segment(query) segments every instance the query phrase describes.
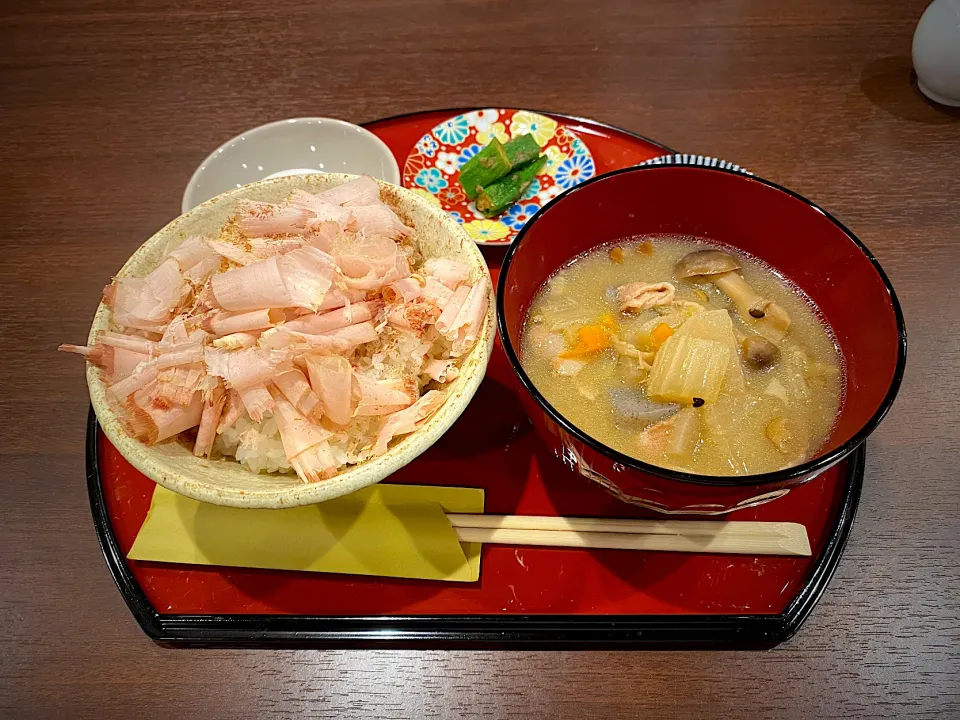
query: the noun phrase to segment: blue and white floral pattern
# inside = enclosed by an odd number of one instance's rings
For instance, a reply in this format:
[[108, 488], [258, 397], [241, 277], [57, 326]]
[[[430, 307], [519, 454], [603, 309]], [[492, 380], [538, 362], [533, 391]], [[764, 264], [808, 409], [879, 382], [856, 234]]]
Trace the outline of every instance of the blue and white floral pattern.
[[562, 162], [558, 168], [555, 175], [555, 180], [558, 186], [564, 190], [568, 189], [593, 176], [595, 172], [595, 166], [592, 157], [581, 154], [576, 154]]
[[433, 133], [440, 142], [449, 145], [455, 145], [462, 142], [466, 138], [469, 133], [469, 124], [466, 116], [460, 115], [444, 122], [438, 125], [434, 128]]
[[424, 188], [429, 192], [435, 194], [441, 189], [447, 187], [448, 183], [440, 171], [435, 168], [426, 168], [419, 171], [415, 178], [415, 183]]
[[521, 198], [521, 201], [525, 200], [529, 200], [537, 196], [541, 189], [541, 184], [539, 180], [535, 177]]
[[463, 224], [465, 221], [459, 212], [455, 211], [449, 211], [448, 213], [457, 223]]
[[502, 222], [512, 229], [519, 230], [526, 224], [541, 207], [538, 203], [528, 203], [518, 202], [509, 209], [502, 218]]
[[469, 160], [477, 154], [482, 148], [482, 146], [478, 144], [471, 144], [463, 148], [458, 157], [459, 166], [461, 167]]
[[429, 135], [425, 135], [418, 142], [416, 146], [419, 151], [426, 157], [433, 157], [439, 146], [439, 145], [435, 139]]

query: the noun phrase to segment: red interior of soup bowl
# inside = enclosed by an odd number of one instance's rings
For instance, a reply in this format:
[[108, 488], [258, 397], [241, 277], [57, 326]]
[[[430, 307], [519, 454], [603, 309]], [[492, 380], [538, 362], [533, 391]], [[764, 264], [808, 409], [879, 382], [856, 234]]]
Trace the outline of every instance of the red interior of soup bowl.
[[890, 283], [868, 250], [840, 223], [809, 201], [772, 183], [733, 172], [702, 167], [656, 166], [628, 169], [595, 178], [555, 199], [529, 222], [514, 243], [501, 269], [498, 299], [498, 314], [503, 345], [522, 383], [543, 410], [568, 431], [583, 435], [561, 418], [537, 391], [521, 368], [517, 357], [524, 318], [536, 293], [551, 274], [577, 256], [597, 246], [639, 235], [661, 233], [692, 235], [743, 250], [760, 259], [801, 288], [817, 306], [835, 334], [845, 365], [846, 394], [833, 433], [814, 459], [792, 469], [744, 478], [711, 478], [675, 472], [628, 459], [584, 436], [583, 440], [622, 463], [663, 477], [721, 484], [755, 484], [808, 474], [831, 464], [853, 449], [875, 428], [894, 400], [904, 370], [906, 337], [902, 314]]

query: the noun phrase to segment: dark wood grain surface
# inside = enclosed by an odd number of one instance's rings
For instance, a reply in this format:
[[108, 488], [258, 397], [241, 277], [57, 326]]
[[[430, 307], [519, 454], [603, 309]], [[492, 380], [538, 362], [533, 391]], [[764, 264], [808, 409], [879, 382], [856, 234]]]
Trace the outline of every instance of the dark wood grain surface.
[[[911, 86], [910, 36], [927, 0], [812, 0], [796, 3], [726, 0], [549, 2], [296, 1], [7, 0], [0, 5], [0, 310], [3, 356], [0, 401], [0, 717], [80, 717], [464, 717], [683, 717], [960, 717], [960, 290], [960, 114], [927, 104]], [[836, 214], [872, 248], [899, 292], [909, 328], [909, 363], [899, 401], [869, 443], [866, 482], [856, 527], [837, 576], [799, 636], [768, 653], [283, 652], [166, 650], [153, 645], [137, 627], [110, 580], [92, 530], [83, 477], [83, 438], [88, 401], [79, 364], [52, 352], [59, 342], [84, 339], [101, 288], [137, 245], [177, 214], [182, 187], [205, 154], [238, 131], [276, 118], [318, 114], [359, 121], [432, 107], [490, 105], [547, 108], [619, 124], [683, 150], [728, 158], [808, 196]]]

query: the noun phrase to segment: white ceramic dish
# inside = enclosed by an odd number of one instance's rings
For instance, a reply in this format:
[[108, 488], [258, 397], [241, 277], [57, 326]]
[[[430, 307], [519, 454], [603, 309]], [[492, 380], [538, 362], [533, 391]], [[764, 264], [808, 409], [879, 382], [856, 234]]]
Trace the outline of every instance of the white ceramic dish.
[[[294, 475], [254, 474], [231, 459], [210, 460], [195, 458], [188, 449], [174, 440], [149, 447], [127, 435], [107, 401], [100, 370], [90, 364], [87, 369], [87, 381], [92, 403], [99, 422], [110, 441], [133, 466], [160, 485], [191, 498], [215, 504], [251, 508], [279, 508], [311, 504], [338, 497], [376, 483], [415, 459], [441, 437], [468, 405], [483, 378], [495, 336], [494, 307], [491, 284], [488, 310], [478, 342], [462, 360], [459, 378], [443, 386], [449, 393], [444, 405], [418, 430], [395, 441], [384, 455], [348, 469], [328, 481], [306, 484]], [[238, 199], [252, 199], [278, 203], [297, 187], [316, 193], [355, 178], [351, 175], [329, 174], [278, 178], [254, 183], [225, 193], [180, 216], [147, 240], [124, 265], [117, 276], [142, 276], [154, 269], [168, 252], [190, 235], [216, 233], [232, 212]], [[381, 196], [411, 228], [423, 256], [454, 259], [469, 265], [473, 278], [489, 277], [489, 271], [477, 246], [447, 213], [408, 190], [381, 182]], [[109, 328], [109, 309], [101, 303], [93, 322], [88, 342], [94, 343], [98, 333]]]
[[400, 174], [396, 160], [387, 145], [375, 135], [362, 127], [337, 119], [316, 117], [281, 120], [254, 128], [234, 137], [212, 152], [196, 170], [187, 185], [182, 200], [181, 211], [186, 212], [201, 203], [220, 194], [257, 181], [278, 177], [323, 172], [364, 174], [396, 185], [400, 185]]

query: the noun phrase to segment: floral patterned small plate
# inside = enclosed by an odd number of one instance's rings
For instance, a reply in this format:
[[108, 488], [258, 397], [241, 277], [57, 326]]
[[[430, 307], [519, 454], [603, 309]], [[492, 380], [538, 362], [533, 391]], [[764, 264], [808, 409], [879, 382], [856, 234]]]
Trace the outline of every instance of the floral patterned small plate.
[[[508, 245], [527, 221], [544, 205], [560, 193], [592, 177], [596, 172], [594, 160], [586, 144], [568, 129], [549, 117], [524, 110], [502, 109], [483, 109], [452, 117], [435, 127], [418, 141], [406, 159], [402, 175], [403, 186], [414, 191], [450, 213], [478, 244]], [[519, 201], [495, 218], [486, 219], [466, 197], [458, 181], [459, 168], [495, 137], [502, 142], [526, 133], [532, 134], [548, 158], [547, 164]]]

